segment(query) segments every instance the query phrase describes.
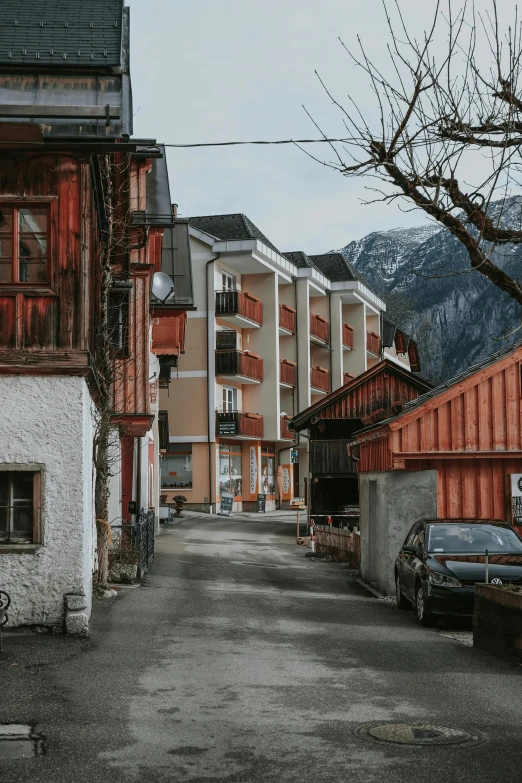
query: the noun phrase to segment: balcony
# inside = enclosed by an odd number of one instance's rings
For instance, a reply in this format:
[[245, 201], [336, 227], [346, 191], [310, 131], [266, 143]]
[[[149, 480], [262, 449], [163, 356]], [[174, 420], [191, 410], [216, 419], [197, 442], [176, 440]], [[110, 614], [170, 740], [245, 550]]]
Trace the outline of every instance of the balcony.
[[263, 306], [261, 301], [249, 293], [238, 291], [223, 291], [216, 292], [215, 307], [215, 313], [217, 317], [236, 326], [244, 328], [259, 328], [263, 322]]
[[279, 304], [279, 333], [282, 335], [291, 335], [295, 334], [296, 328], [296, 310], [284, 304]]
[[327, 320], [318, 315], [310, 313], [310, 337], [312, 341], [323, 345], [327, 345], [329, 341], [329, 324]]
[[249, 438], [262, 439], [264, 435], [264, 423], [262, 415], [237, 411], [228, 411], [224, 412], [216, 412], [216, 435], [219, 437]]
[[351, 382], [355, 377], [354, 375], [347, 372], [343, 373], [343, 384], [345, 385]]
[[342, 324], [342, 330], [343, 348], [347, 350], [354, 350], [354, 328], [348, 324]]
[[367, 351], [375, 356], [380, 357], [381, 347], [381, 338], [377, 333], [373, 332], [367, 331], [367, 339], [366, 343]]
[[295, 433], [289, 430], [288, 423], [292, 417], [284, 415], [286, 416], [281, 416], [280, 421], [280, 438], [283, 440], [295, 440]]
[[282, 359], [280, 363], [280, 385], [286, 387], [295, 387], [297, 384], [297, 363]]
[[216, 376], [225, 376], [228, 378], [244, 384], [251, 383], [260, 383], [263, 379], [263, 361], [259, 356], [247, 352], [243, 352], [235, 350], [215, 351], [215, 368]]
[[325, 368], [319, 367], [311, 367], [311, 379], [310, 384], [312, 393], [328, 393], [330, 388], [329, 373]]

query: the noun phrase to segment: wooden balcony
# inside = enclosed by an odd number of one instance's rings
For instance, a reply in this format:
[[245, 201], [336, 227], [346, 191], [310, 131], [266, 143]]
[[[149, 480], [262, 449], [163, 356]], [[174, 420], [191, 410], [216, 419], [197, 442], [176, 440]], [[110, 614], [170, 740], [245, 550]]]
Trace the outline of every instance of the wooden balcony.
[[284, 304], [279, 304], [279, 330], [281, 334], [295, 334], [296, 328], [296, 310]]
[[354, 328], [348, 324], [343, 324], [342, 329], [343, 346], [344, 348], [353, 350], [354, 346]]
[[328, 344], [329, 340], [329, 324], [327, 320], [318, 315], [311, 313], [310, 316], [310, 335], [311, 339], [323, 343]]
[[243, 352], [235, 350], [227, 351], [215, 351], [215, 368], [216, 376], [224, 376], [242, 383], [260, 383], [263, 379], [263, 361], [259, 356], [247, 352]]
[[222, 291], [216, 292], [215, 309], [216, 317], [238, 326], [245, 328], [257, 328], [261, 326], [263, 322], [263, 306], [261, 301], [252, 295], [246, 292], [236, 291]]
[[330, 388], [330, 384], [329, 373], [325, 368], [319, 367], [311, 367], [311, 378], [310, 383], [313, 393], [313, 389], [324, 392], [329, 392]]
[[345, 385], [351, 382], [355, 377], [355, 376], [347, 372], [343, 373], [343, 384]]
[[262, 439], [264, 435], [264, 421], [262, 415], [237, 411], [228, 411], [224, 412], [216, 412], [216, 435], [219, 437], [240, 437]]
[[296, 363], [288, 360], [283, 359], [280, 363], [280, 384], [284, 386], [293, 387], [297, 386], [297, 367]]
[[377, 333], [373, 332], [367, 331], [367, 342], [366, 340], [367, 351], [377, 356], [380, 356], [381, 348], [381, 338]]
[[280, 416], [280, 438], [283, 440], [295, 440], [295, 433], [288, 429], [288, 423], [292, 418], [289, 416]]

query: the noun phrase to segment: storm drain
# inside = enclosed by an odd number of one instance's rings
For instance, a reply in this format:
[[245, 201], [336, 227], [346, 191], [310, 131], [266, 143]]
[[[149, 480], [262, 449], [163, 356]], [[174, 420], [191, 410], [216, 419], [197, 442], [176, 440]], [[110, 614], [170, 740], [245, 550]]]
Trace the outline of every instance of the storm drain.
[[361, 725], [354, 732], [359, 738], [379, 743], [388, 743], [415, 746], [430, 746], [467, 747], [480, 744], [486, 739], [480, 732], [464, 730], [426, 724], [388, 723], [375, 722]]
[[28, 758], [41, 755], [45, 752], [44, 737], [35, 733], [33, 727], [29, 725], [13, 724], [0, 724], [0, 759], [13, 759]]

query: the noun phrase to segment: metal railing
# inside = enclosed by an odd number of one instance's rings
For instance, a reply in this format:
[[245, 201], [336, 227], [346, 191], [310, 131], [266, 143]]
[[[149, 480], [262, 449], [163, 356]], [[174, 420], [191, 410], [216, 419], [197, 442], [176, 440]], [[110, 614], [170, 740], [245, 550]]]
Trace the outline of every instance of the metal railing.
[[238, 351], [215, 351], [215, 359], [216, 375], [238, 375], [260, 381], [263, 381], [263, 360], [258, 356], [244, 352]]
[[260, 325], [263, 323], [263, 306], [260, 300], [247, 292], [235, 291], [222, 291], [216, 293], [216, 316], [225, 315], [239, 315]]

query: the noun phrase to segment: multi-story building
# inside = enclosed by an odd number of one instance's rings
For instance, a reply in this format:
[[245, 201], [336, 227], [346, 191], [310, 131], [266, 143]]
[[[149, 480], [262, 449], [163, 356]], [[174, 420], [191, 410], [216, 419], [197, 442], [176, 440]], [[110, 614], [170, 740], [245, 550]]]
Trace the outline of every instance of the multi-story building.
[[305, 494], [308, 471], [307, 439], [296, 439], [287, 426], [290, 418], [385, 358], [411, 370], [418, 360], [413, 340], [406, 348], [402, 333], [383, 318], [386, 306], [339, 253], [310, 256], [301, 251], [282, 253], [245, 215], [237, 214], [189, 218], [196, 311], [187, 314], [187, 351], [172, 374], [173, 398], [162, 397], [161, 407], [168, 410], [170, 426], [169, 452], [162, 460], [162, 491], [169, 501], [174, 494], [185, 494], [189, 508], [215, 510], [222, 492], [234, 493], [234, 510], [255, 509], [258, 494], [266, 494], [266, 510]]

